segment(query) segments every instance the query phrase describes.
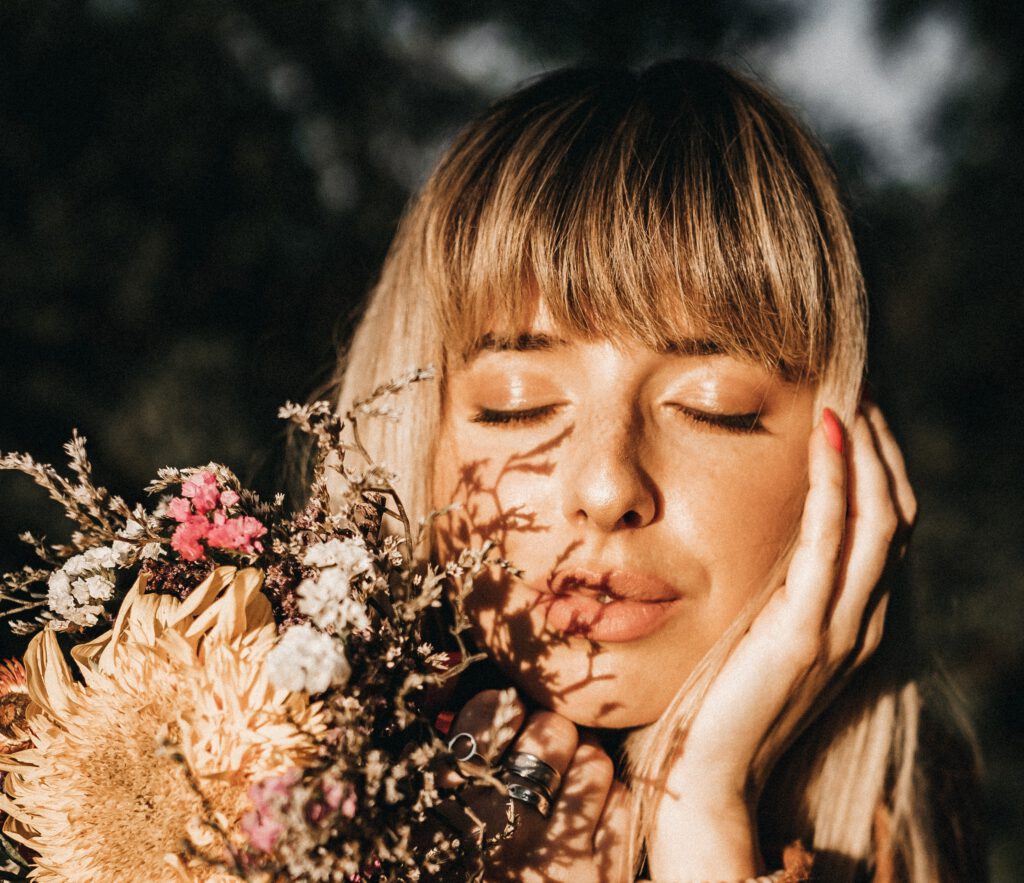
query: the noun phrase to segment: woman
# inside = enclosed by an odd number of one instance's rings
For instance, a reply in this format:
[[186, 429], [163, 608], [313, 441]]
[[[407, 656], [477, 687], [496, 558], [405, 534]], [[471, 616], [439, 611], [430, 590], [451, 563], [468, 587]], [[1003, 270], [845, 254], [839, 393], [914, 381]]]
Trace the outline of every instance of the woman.
[[[970, 782], [970, 763], [925, 706], [908, 641], [904, 594], [892, 593], [887, 566], [900, 558], [917, 509], [900, 453], [877, 406], [859, 401], [864, 368], [865, 309], [861, 274], [832, 175], [818, 147], [787, 112], [758, 86], [711, 63], [677, 60], [644, 71], [588, 70], [554, 73], [498, 104], [463, 131], [404, 219], [340, 375], [343, 404], [416, 366], [436, 365], [439, 381], [411, 390], [402, 423], [367, 427], [366, 445], [399, 475], [414, 514], [460, 503], [435, 522], [433, 555], [441, 559], [488, 538], [519, 571], [497, 568], [465, 601], [478, 643], [519, 692], [504, 739], [495, 732], [496, 692], [469, 700], [453, 724], [453, 749], [472, 762], [494, 762], [509, 775], [520, 825], [495, 862], [494, 879], [628, 880], [638, 873], [657, 881], [743, 880], [782, 866], [784, 846], [797, 839], [814, 852], [818, 880], [981, 879], [967, 808], [941, 805], [957, 775]], [[787, 879], [804, 879], [790, 850]]]

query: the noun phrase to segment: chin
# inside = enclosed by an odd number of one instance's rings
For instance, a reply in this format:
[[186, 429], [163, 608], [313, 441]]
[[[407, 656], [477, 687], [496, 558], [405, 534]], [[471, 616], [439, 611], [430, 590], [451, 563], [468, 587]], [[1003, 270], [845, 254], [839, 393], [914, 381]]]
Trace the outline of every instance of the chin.
[[522, 684], [521, 688], [536, 703], [561, 715], [580, 727], [595, 729], [624, 729], [644, 726], [655, 722], [667, 706], [667, 701], [658, 701], [652, 697], [646, 701], [636, 701], [634, 692], [628, 703], [622, 699], [632, 691], [623, 691], [618, 684], [615, 690], [603, 690], [596, 684], [586, 686], [577, 691], [569, 691], [556, 695], [542, 685]]

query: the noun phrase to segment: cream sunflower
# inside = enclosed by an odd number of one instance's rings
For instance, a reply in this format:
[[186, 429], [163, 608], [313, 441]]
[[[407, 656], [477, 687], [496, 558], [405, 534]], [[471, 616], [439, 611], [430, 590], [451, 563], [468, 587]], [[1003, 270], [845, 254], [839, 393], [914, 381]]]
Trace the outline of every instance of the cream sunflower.
[[143, 576], [130, 591], [110, 632], [71, 651], [83, 680], [76, 682], [51, 630], [35, 637], [25, 656], [29, 702], [25, 717], [32, 746], [0, 758], [0, 768], [8, 773], [0, 806], [10, 816], [3, 831], [38, 854], [32, 878], [45, 881], [218, 880], [225, 875], [195, 854], [219, 860], [229, 855], [222, 835], [203, 821], [213, 819], [236, 847], [245, 842], [236, 823], [250, 805], [247, 793], [252, 783], [302, 765], [314, 755], [313, 737], [325, 727], [320, 705], [309, 703], [306, 695], [277, 689], [268, 678], [264, 659], [277, 640], [270, 605], [260, 591], [262, 573], [220, 566], [182, 602], [169, 595], [145, 593]]

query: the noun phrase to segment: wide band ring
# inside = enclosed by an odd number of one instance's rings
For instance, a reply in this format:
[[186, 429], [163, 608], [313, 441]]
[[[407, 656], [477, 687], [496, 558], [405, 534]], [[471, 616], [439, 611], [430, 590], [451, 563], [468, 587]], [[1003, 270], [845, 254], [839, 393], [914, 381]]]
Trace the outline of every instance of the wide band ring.
[[463, 757], [455, 756], [455, 760], [460, 763], [474, 763], [486, 764], [486, 760], [478, 751], [477, 743], [475, 738], [472, 734], [465, 732], [458, 732], [449, 741], [447, 746], [449, 751], [455, 754], [455, 747], [460, 739], [468, 740], [468, 751]]
[[527, 786], [516, 783], [508, 783], [507, 788], [507, 794], [511, 799], [525, 804], [533, 809], [546, 819], [550, 816], [551, 806], [551, 801], [549, 796]]
[[502, 764], [502, 769], [509, 773], [514, 774], [539, 786], [550, 796], [557, 792], [561, 781], [561, 774], [553, 767], [534, 754], [527, 752], [514, 752]]

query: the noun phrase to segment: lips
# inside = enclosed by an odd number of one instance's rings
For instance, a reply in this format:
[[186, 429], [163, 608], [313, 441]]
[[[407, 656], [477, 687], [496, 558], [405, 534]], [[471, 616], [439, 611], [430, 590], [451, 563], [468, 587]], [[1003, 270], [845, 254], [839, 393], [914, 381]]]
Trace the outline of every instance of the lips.
[[545, 609], [547, 627], [564, 634], [584, 636], [593, 641], [615, 643], [639, 640], [652, 634], [677, 611], [683, 595], [676, 587], [650, 574], [628, 571], [597, 571], [577, 569], [558, 572], [553, 579], [544, 580], [532, 586], [538, 593], [537, 606]]

